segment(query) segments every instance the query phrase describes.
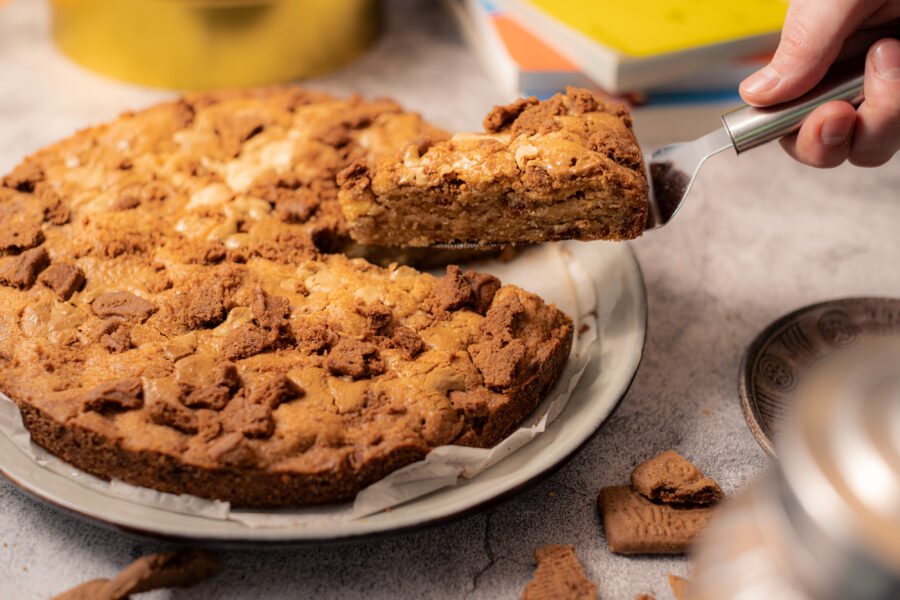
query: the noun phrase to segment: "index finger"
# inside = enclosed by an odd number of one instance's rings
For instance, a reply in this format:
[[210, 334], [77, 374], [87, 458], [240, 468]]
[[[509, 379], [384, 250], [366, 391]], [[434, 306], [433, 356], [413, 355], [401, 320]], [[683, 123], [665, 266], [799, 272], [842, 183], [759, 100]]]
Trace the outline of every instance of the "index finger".
[[843, 43], [863, 22], [883, 5], [883, 0], [835, 0], [829, 3], [818, 0], [795, 0], [789, 4], [778, 48], [769, 64], [742, 82], [739, 92], [745, 101], [755, 106], [767, 106], [793, 99], [810, 90], [819, 82], [840, 53]]

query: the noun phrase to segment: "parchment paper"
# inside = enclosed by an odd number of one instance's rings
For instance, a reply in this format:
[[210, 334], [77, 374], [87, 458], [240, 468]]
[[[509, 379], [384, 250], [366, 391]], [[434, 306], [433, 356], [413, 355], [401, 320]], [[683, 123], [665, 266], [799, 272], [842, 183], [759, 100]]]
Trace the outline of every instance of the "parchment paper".
[[511, 283], [538, 294], [571, 316], [575, 324], [575, 337], [568, 362], [556, 386], [529, 419], [501, 443], [489, 449], [448, 446], [436, 448], [424, 460], [408, 465], [361, 491], [353, 503], [297, 509], [266, 510], [232, 509], [227, 502], [205, 499], [190, 495], [176, 495], [135, 486], [116, 480], [107, 482], [68, 465], [32, 442], [15, 404], [5, 395], [0, 394], [0, 432], [8, 437], [39, 466], [72, 479], [99, 492], [157, 508], [214, 519], [227, 519], [240, 522], [249, 527], [314, 526], [362, 518], [457, 483], [461, 478], [471, 478], [523, 446], [543, 432], [561, 413], [590, 359], [590, 346], [599, 342], [597, 324], [606, 325], [612, 306], [597, 305], [594, 283], [582, 265], [563, 244], [549, 244], [529, 249], [510, 263], [492, 261], [477, 265], [477, 269], [497, 275], [504, 284]]

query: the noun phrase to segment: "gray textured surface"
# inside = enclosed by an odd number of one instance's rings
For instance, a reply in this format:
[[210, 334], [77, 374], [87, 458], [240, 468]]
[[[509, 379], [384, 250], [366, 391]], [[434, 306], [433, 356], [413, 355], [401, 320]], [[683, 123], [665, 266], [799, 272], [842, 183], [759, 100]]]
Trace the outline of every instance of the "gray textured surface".
[[[753, 336], [775, 317], [800, 306], [829, 298], [853, 295], [900, 295], [896, 225], [900, 220], [900, 160], [870, 172], [850, 167], [821, 172], [793, 164], [773, 146], [739, 157], [721, 154], [707, 164], [687, 206], [671, 226], [633, 243], [645, 272], [650, 302], [649, 333], [644, 360], [629, 394], [593, 440], [559, 473], [508, 502], [465, 520], [420, 532], [348, 545], [284, 550], [234, 550], [225, 552], [222, 574], [190, 591], [156, 592], [145, 598], [517, 598], [532, 572], [531, 550], [547, 543], [574, 543], [588, 575], [600, 585], [600, 598], [631, 598], [646, 591], [670, 599], [666, 573], [687, 574], [690, 566], [683, 558], [623, 558], [606, 551], [593, 502], [599, 486], [625, 483], [632, 467], [654, 453], [673, 447], [698, 464], [732, 495], [766, 468], [767, 459], [746, 428], [738, 405], [735, 382], [740, 355]], [[28, 153], [82, 127], [171, 95], [110, 81], [87, 72], [56, 53], [47, 39], [45, 6], [36, 0], [22, 0], [0, 7], [0, 172], [7, 172]], [[491, 83], [444, 13], [426, 3], [389, 3], [388, 32], [361, 61], [313, 85], [340, 93], [396, 96], [434, 121], [451, 128], [475, 128], [490, 105], [509, 99]], [[40, 504], [0, 477], [0, 598], [46, 598], [86, 579], [113, 575], [134, 558], [168, 547], [86, 523]], [[666, 114], [637, 115], [637, 131], [647, 145], [667, 139]], [[716, 124], [716, 107], [689, 113], [697, 133]], [[678, 132], [685, 132], [684, 119], [676, 115]]]

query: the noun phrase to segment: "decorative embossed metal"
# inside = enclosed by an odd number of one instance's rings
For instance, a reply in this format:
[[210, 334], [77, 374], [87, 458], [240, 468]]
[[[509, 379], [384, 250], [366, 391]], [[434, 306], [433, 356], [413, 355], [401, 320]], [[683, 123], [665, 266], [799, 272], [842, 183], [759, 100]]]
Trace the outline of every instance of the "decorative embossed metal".
[[802, 308], [780, 318], [767, 327], [750, 345], [742, 360], [739, 375], [739, 391], [744, 415], [752, 432], [763, 449], [774, 458], [777, 454], [772, 441], [784, 423], [793, 401], [793, 394], [806, 369], [822, 357], [836, 350], [856, 344], [863, 338], [877, 336], [900, 336], [900, 298], [847, 298], [820, 303]]

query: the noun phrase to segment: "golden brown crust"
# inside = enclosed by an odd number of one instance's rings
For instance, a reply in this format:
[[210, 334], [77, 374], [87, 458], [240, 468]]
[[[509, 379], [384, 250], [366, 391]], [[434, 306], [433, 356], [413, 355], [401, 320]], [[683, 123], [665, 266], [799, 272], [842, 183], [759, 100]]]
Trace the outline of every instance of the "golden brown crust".
[[[401, 467], [424, 457], [433, 445], [415, 436], [400, 440], [386, 452], [376, 453], [365, 460], [344, 452], [324, 470], [312, 472], [284, 469], [260, 469], [257, 450], [263, 449], [264, 441], [216, 432], [211, 440], [204, 440], [204, 431], [195, 429], [194, 441], [203, 441], [211, 456], [221, 450], [218, 460], [202, 464], [189, 464], [169, 452], [147, 449], [135, 450], [123, 447], [120, 428], [109, 419], [86, 419], [77, 416], [63, 423], [46, 411], [13, 395], [19, 405], [25, 423], [35, 442], [72, 464], [96, 475], [173, 493], [186, 493], [228, 501], [240, 506], [266, 507], [317, 504], [351, 499], [357, 491]], [[470, 390], [452, 390], [447, 394], [459, 424], [456, 438], [442, 441], [478, 447], [488, 447], [500, 441], [528, 415], [546, 395], [563, 370], [571, 343], [572, 328], [562, 314], [557, 336], [547, 343], [517, 387], [501, 395], [477, 386]], [[424, 376], [425, 389], [415, 393], [446, 389], [461, 375], [451, 368], [438, 366]], [[242, 449], [251, 454], [250, 460], [234, 451]], [[526, 325], [527, 336], [535, 333], [530, 323]], [[313, 441], [305, 450], [317, 450]], [[184, 428], [172, 427], [185, 436]], [[223, 450], [222, 442], [233, 445]], [[315, 435], [327, 437], [327, 431]], [[350, 423], [361, 419], [351, 418]]]
[[[176, 276], [173, 287], [153, 298], [161, 309], [147, 318], [100, 317], [83, 304], [45, 304], [52, 291], [42, 287], [29, 290], [39, 298], [19, 298], [37, 321], [59, 322], [58, 330], [36, 328], [25, 336], [21, 324], [10, 326], [0, 378], [1, 389], [17, 401], [34, 440], [71, 463], [97, 475], [175, 493], [191, 493], [250, 506], [275, 506], [344, 500], [396, 468], [423, 457], [432, 447], [450, 443], [488, 447], [506, 436], [539, 403], [562, 372], [571, 345], [572, 325], [567, 317], [530, 294], [509, 285], [498, 289], [484, 317], [469, 307], [441, 310], [435, 290], [438, 280], [404, 267], [390, 272], [337, 257], [301, 264], [308, 274], [286, 304], [258, 291], [260, 283], [291, 281], [281, 266], [267, 279], [265, 263], [247, 268], [244, 284], [233, 291], [234, 305], [221, 325], [165, 338], [161, 332], [176, 325], [169, 301], [185, 287]], [[478, 366], [476, 348], [487, 341], [524, 346], [524, 356], [506, 382], [493, 382]], [[224, 357], [229, 328], [253, 327], [276, 341], [230, 363]], [[106, 342], [110, 321], [136, 341], [123, 351], [113, 351]], [[491, 316], [508, 311], [510, 303], [524, 307], [514, 319]], [[83, 294], [92, 292], [90, 269]], [[280, 346], [283, 334], [292, 338], [288, 346]], [[375, 301], [359, 301], [369, 293]]]
[[642, 156], [631, 129], [631, 120], [623, 106], [600, 100], [588, 91], [572, 88], [540, 103], [533, 97], [493, 109], [484, 120], [485, 133], [457, 135], [445, 141], [409, 144], [399, 153], [376, 160], [359, 158], [339, 174], [339, 198], [350, 225], [350, 233], [358, 242], [420, 246], [446, 242], [523, 243], [565, 239], [630, 239], [642, 234], [648, 214], [647, 185]]
[[[387, 317], [374, 317], [346, 291], [370, 289], [386, 280], [380, 269], [366, 267], [369, 276], [325, 297], [306, 289], [308, 304], [292, 296], [293, 309], [286, 326], [310, 343], [280, 350], [271, 349], [228, 363], [214, 350], [222, 329], [195, 330], [169, 341], [153, 341], [154, 316], [143, 323], [119, 323], [143, 343], [116, 354], [100, 343], [61, 347], [39, 333], [27, 339], [12, 332], [11, 355], [0, 372], [1, 389], [16, 400], [34, 440], [67, 461], [94, 474], [175, 493], [189, 493], [250, 506], [276, 506], [344, 500], [396, 468], [422, 458], [434, 446], [450, 443], [489, 447], [507, 435], [539, 403], [562, 373], [571, 344], [572, 326], [568, 318], [531, 295], [509, 285], [498, 290], [492, 306], [502, 306], [513, 296], [529, 308], [522, 319], [497, 333], [481, 331], [486, 318], [467, 308], [430, 313], [420, 307], [436, 304], [433, 298], [434, 277], [396, 270], [393, 278], [419, 289], [385, 292], [394, 308]], [[527, 346], [526, 356], [508, 385], [493, 390], [476, 364], [470, 348], [498, 336]], [[364, 345], [363, 364], [342, 365], [346, 358], [335, 351], [342, 345]], [[90, 316], [70, 334], [79, 340], [107, 322]], [[307, 264], [326, 282], [336, 275], [316, 262]], [[332, 321], [332, 317], [357, 311], [360, 320]], [[247, 309], [237, 306], [229, 312], [233, 324]], [[379, 361], [378, 373], [363, 365], [372, 356]], [[306, 307], [334, 305], [333, 311], [309, 312]], [[44, 355], [42, 362], [27, 362], [38, 347]], [[261, 316], [250, 322], [277, 326]], [[62, 378], [41, 374], [48, 367]], [[328, 260], [347, 267], [347, 260], [333, 258]]]
[[[325, 221], [341, 218], [334, 200], [334, 170], [352, 156], [384, 152], [400, 138], [432, 129], [388, 101], [339, 100], [294, 88], [193, 95], [85, 131], [31, 156], [0, 184], [0, 214], [5, 232], [0, 259], [0, 389], [16, 401], [36, 442], [91, 473], [165, 491], [224, 499], [243, 506], [282, 506], [345, 500], [367, 485], [443, 444], [492, 445], [534, 409], [561, 373], [571, 345], [572, 320], [534, 295], [476, 272], [459, 273], [466, 298], [450, 306], [439, 299], [458, 271], [439, 279], [398, 265], [384, 270], [359, 259], [323, 254], [318, 246], [333, 239]], [[520, 348], [498, 379], [478, 357]], [[504, 307], [517, 303], [523, 307], [513, 319], [502, 319]]]

